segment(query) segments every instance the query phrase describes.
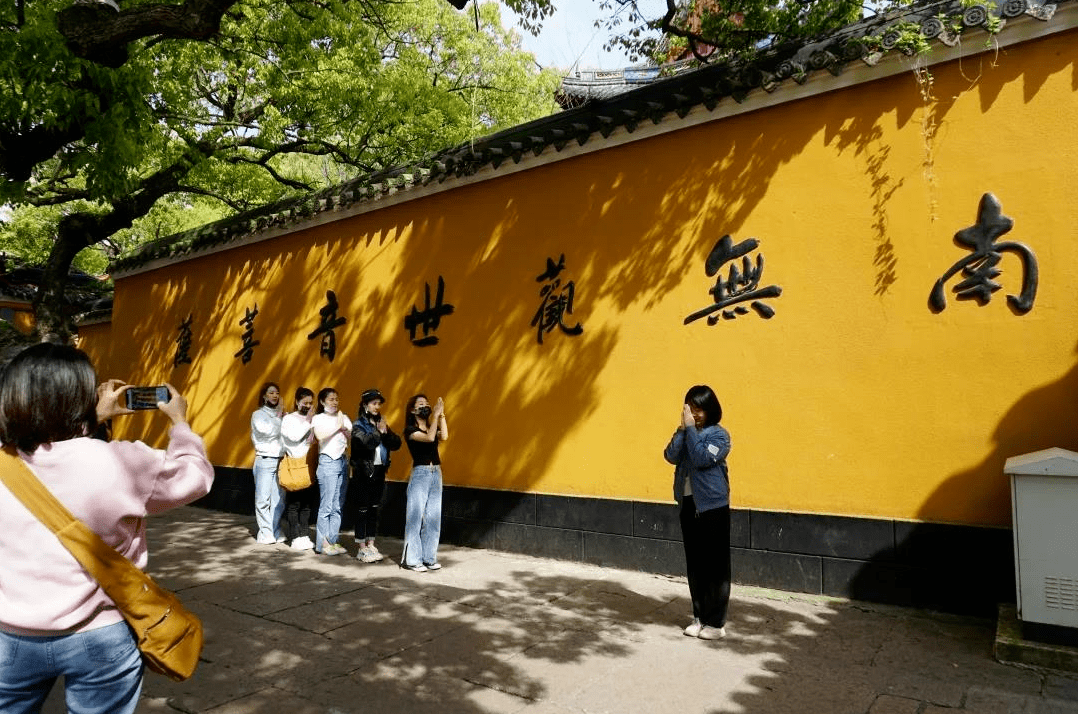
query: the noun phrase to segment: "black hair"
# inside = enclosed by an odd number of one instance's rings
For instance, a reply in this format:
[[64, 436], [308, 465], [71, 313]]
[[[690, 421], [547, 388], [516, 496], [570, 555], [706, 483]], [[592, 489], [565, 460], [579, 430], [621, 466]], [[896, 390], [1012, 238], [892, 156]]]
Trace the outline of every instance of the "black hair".
[[294, 409], [298, 407], [298, 403], [304, 398], [308, 396], [314, 398], [315, 394], [311, 389], [301, 386], [296, 389], [294, 397], [294, 402], [293, 407]]
[[429, 400], [427, 396], [421, 392], [412, 396], [408, 401], [406, 407], [405, 422], [406, 426], [418, 426], [417, 416], [413, 413], [416, 403], [419, 398], [423, 398]]
[[324, 387], [318, 392], [317, 399], [316, 414], [324, 413], [324, 407], [323, 403], [329, 394], [337, 394], [337, 389], [330, 387]]
[[0, 440], [5, 445], [15, 445], [24, 452], [31, 453], [40, 445], [89, 435], [97, 426], [97, 375], [88, 355], [75, 347], [51, 343], [39, 343], [23, 350], [13, 359], [0, 376]]
[[264, 383], [260, 390], [258, 399], [260, 408], [266, 405], [265, 400], [266, 394], [271, 387], [277, 389], [280, 393], [280, 388], [278, 384], [269, 380], [268, 382]]
[[366, 408], [371, 402], [380, 401], [384, 405], [386, 401], [384, 395], [376, 388], [371, 388], [364, 391], [361, 395], [360, 401], [357, 410], [357, 417], [362, 416], [368, 413]]
[[705, 415], [705, 426], [717, 425], [722, 419], [722, 409], [719, 401], [714, 391], [708, 385], [696, 385], [689, 389], [685, 397], [685, 403], [703, 411]]

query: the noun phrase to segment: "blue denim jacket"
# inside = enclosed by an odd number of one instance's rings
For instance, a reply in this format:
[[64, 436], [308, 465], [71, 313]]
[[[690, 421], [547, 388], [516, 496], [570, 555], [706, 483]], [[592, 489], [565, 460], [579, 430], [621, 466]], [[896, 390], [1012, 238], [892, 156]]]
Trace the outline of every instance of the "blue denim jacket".
[[677, 429], [664, 451], [664, 458], [675, 466], [674, 483], [674, 498], [680, 506], [684, 495], [685, 478], [691, 479], [691, 490], [697, 513], [729, 505], [729, 481], [726, 459], [731, 447], [730, 436], [722, 426], [716, 424], [699, 430], [693, 426]]

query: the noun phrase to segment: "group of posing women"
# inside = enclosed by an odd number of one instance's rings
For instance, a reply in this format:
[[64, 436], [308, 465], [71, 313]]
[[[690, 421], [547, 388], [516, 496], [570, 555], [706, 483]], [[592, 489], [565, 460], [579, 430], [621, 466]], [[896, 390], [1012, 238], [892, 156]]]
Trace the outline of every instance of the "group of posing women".
[[[333, 556], [347, 552], [338, 542], [342, 514], [349, 491], [355, 504], [355, 536], [358, 560], [369, 564], [385, 558], [375, 545], [381, 501], [392, 452], [401, 448], [402, 438], [392, 431], [382, 413], [386, 400], [377, 388], [363, 391], [354, 423], [340, 408], [340, 397], [333, 387], [322, 388], [317, 395], [304, 386], [295, 391], [293, 410], [287, 413], [281, 408], [280, 387], [268, 381], [259, 392], [259, 408], [251, 416], [251, 434], [256, 454], [254, 463], [256, 540], [264, 545], [290, 541], [292, 548]], [[407, 490], [405, 545], [400, 566], [419, 572], [440, 569], [437, 552], [440, 534], [442, 483], [439, 443], [448, 440], [448, 427], [442, 398], [432, 406], [425, 394], [415, 394], [407, 403], [403, 442], [407, 444], [413, 463]], [[318, 450], [314, 482], [306, 488], [286, 491], [279, 482], [282, 457], [305, 458], [312, 449]], [[318, 502], [314, 542], [309, 537], [310, 511]], [[282, 514], [288, 527], [281, 531]]]

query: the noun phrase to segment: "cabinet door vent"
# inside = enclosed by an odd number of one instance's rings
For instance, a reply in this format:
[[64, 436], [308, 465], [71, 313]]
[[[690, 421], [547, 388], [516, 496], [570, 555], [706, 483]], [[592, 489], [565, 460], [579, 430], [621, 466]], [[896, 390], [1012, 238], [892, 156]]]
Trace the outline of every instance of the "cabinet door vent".
[[1046, 576], [1044, 582], [1045, 605], [1049, 608], [1071, 610], [1078, 610], [1078, 581], [1072, 578]]

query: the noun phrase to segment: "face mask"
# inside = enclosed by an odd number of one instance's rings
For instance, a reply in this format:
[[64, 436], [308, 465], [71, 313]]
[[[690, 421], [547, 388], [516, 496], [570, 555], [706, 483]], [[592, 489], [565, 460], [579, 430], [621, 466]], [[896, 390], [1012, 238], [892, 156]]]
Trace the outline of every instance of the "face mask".
[[432, 413], [432, 409], [428, 406], [424, 406], [416, 409], [416, 415], [423, 419], [428, 419]]
[[302, 415], [306, 416], [309, 412], [311, 408], [310, 406], [300, 406], [298, 411]]

